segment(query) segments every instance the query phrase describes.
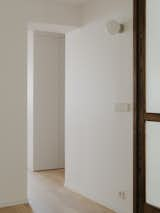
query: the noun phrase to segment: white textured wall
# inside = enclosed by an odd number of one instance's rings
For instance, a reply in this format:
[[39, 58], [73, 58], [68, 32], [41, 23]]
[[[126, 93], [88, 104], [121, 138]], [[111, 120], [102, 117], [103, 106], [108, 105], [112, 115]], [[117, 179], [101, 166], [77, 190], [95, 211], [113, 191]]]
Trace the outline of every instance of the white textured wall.
[[64, 65], [65, 59], [64, 55], [65, 51], [65, 39], [64, 35], [57, 34], [51, 33], [39, 32], [35, 32], [34, 37], [34, 96], [34, 128], [33, 133], [34, 137], [33, 142], [33, 170], [44, 170], [53, 169], [64, 168], [64, 73], [65, 69]]
[[[133, 158], [133, 130], [132, 122], [133, 124], [132, 112], [114, 112], [114, 103], [133, 103], [133, 55], [132, 36], [133, 32], [132, 27], [132, 0], [122, 0], [92, 0], [84, 10], [84, 21], [86, 25], [71, 33], [67, 36], [66, 49], [66, 140], [66, 186], [114, 210], [118, 213], [133, 213], [133, 174], [132, 170]], [[112, 36], [107, 33], [105, 29], [105, 24], [111, 19], [115, 19], [125, 24], [125, 33]], [[127, 194], [127, 200], [121, 200], [118, 195], [118, 191], [125, 191]]]
[[0, 56], [1, 60], [0, 65], [0, 95], [1, 99], [0, 116], [0, 127], [1, 131], [0, 138], [0, 206], [20, 202], [26, 200], [26, 171], [27, 163], [26, 159], [27, 147], [27, 112], [26, 114], [27, 89], [27, 26], [29, 22], [39, 22], [53, 24], [72, 25], [76, 25], [80, 22], [78, 16], [79, 12], [78, 8], [71, 6], [56, 4], [50, 0], [0, 0], [0, 25], [1, 29], [0, 50]]

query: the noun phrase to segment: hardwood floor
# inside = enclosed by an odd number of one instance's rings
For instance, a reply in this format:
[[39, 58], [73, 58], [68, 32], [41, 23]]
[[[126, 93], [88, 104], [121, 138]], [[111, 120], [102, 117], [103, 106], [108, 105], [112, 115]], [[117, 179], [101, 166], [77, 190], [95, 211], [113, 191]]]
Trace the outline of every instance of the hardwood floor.
[[72, 192], [64, 187], [64, 171], [62, 170], [57, 170], [53, 171], [48, 171], [44, 172], [32, 173], [30, 171], [28, 179], [29, 180], [28, 193], [29, 201], [32, 208], [32, 211], [29, 206], [25, 205], [8, 208], [0, 209], [0, 213], [56, 213], [113, 213], [112, 211], [87, 199], [80, 195]]
[[19, 205], [17, 206], [4, 208], [0, 209], [0, 213], [33, 213], [32, 209], [28, 206], [30, 205]]

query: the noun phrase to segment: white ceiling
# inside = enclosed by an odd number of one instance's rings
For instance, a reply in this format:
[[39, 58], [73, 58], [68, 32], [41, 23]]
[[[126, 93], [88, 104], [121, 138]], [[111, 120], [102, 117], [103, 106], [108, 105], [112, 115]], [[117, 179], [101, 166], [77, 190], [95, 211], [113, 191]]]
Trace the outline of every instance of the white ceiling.
[[90, 0], [57, 0], [57, 1], [66, 3], [70, 3], [78, 5], [80, 5], [85, 3]]

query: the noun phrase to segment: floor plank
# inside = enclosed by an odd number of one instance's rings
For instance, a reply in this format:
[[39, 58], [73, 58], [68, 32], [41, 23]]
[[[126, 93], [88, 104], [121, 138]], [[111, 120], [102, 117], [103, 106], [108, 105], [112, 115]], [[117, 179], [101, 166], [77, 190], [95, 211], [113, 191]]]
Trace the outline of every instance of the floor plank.
[[33, 213], [33, 212], [29, 205], [16, 205], [18, 206], [9, 207], [0, 209], [0, 213]]
[[64, 187], [64, 170], [54, 170], [52, 171], [39, 172], [35, 173], [29, 172], [28, 179], [29, 180], [28, 191], [29, 202], [32, 209], [29, 206], [25, 205], [17, 206], [10, 208], [8, 208], [0, 209], [0, 213], [56, 213], [112, 213], [114, 212], [102, 206], [91, 201], [76, 193], [74, 193]]

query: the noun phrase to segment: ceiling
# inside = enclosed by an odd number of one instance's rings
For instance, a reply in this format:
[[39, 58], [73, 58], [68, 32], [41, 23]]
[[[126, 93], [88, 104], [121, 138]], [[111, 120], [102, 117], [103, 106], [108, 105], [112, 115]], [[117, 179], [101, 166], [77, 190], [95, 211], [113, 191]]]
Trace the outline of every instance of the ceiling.
[[90, 0], [58, 0], [59, 2], [70, 3], [77, 5], [80, 5], [85, 3], [89, 1]]

